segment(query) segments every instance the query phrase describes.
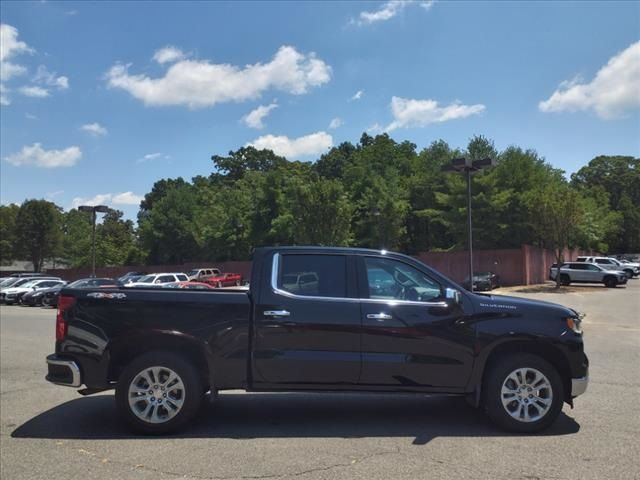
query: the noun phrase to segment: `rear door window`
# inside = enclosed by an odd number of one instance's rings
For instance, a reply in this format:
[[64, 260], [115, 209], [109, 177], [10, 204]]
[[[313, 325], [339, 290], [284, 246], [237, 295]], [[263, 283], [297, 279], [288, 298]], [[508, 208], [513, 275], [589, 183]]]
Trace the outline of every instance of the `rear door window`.
[[343, 298], [347, 297], [347, 288], [346, 284], [347, 272], [346, 256], [337, 255], [292, 254], [281, 256], [280, 265], [280, 272], [278, 278], [278, 288], [293, 294], [303, 296], [310, 296]]

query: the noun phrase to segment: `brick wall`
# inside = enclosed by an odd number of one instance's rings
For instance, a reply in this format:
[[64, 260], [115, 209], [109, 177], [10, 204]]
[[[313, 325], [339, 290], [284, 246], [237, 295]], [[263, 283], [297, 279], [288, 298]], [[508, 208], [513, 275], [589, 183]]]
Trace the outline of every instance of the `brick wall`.
[[[555, 261], [555, 254], [551, 251], [528, 245], [524, 245], [518, 249], [474, 250], [474, 272], [491, 271], [497, 273], [501, 278], [501, 285], [525, 285], [542, 283], [547, 280], [549, 268]], [[129, 271], [143, 271], [151, 273], [164, 272], [186, 272], [194, 268], [216, 267], [223, 272], [240, 273], [245, 280], [249, 280], [251, 271], [251, 261], [231, 261], [227, 262], [199, 262], [176, 265], [129, 266], [96, 268], [97, 277], [117, 278]], [[454, 252], [426, 252], [418, 254], [416, 258], [458, 282], [462, 282], [468, 275], [468, 255], [466, 251], [456, 251]], [[47, 273], [70, 281], [91, 276], [91, 268], [78, 268], [74, 269], [48, 269]], [[565, 261], [575, 260], [578, 255], [598, 255], [598, 253], [578, 250], [565, 250], [564, 255]]]

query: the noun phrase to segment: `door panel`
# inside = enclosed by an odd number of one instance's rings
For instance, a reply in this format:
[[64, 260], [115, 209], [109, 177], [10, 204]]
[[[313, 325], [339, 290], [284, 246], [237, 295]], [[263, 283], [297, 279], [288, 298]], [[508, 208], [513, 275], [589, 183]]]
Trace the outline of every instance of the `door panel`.
[[[344, 255], [275, 254], [270, 268], [275, 268], [276, 276], [268, 275], [276, 284], [262, 285], [261, 297], [255, 306], [254, 316], [255, 322], [253, 364], [255, 384], [319, 384], [357, 384], [361, 366], [360, 343], [361, 320], [359, 302], [355, 295], [355, 272], [351, 257]], [[314, 278], [314, 282], [306, 281], [300, 282], [302, 277]]]
[[[413, 267], [391, 259], [365, 257], [358, 260], [358, 271], [360, 283], [366, 290], [360, 294], [364, 297], [375, 297], [361, 301], [361, 314], [363, 323], [362, 346], [362, 372], [359, 384], [377, 386], [417, 387], [463, 387], [468, 380], [473, 363], [473, 346], [476, 332], [465, 323], [465, 317], [461, 306], [447, 303], [436, 289], [437, 283], [429, 280], [427, 276]], [[390, 273], [399, 270], [406, 273], [406, 277]]]

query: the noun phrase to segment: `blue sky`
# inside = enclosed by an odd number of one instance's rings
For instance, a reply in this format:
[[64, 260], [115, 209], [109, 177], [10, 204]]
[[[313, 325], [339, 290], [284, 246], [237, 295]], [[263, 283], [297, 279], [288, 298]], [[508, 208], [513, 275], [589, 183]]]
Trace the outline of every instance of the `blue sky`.
[[65, 208], [93, 200], [109, 204], [134, 219], [139, 199], [161, 178], [210, 174], [212, 154], [223, 154], [247, 144], [270, 147], [292, 159], [313, 160], [332, 145], [345, 141], [357, 142], [362, 132], [388, 131], [397, 140], [410, 140], [421, 148], [440, 138], [455, 147], [464, 147], [471, 136], [479, 133], [493, 139], [500, 149], [512, 144], [535, 149], [555, 166], [572, 173], [598, 154], [640, 155], [640, 3], [636, 2], [266, 2], [211, 3], [165, 2], [2, 2], [2, 98], [0, 130], [0, 200], [5, 204], [31, 198], [49, 198]]

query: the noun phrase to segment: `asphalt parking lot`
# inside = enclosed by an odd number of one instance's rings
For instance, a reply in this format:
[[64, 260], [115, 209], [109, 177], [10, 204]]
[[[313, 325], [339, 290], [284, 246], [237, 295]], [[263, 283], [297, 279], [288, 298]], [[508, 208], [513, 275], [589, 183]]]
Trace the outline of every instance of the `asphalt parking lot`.
[[185, 433], [169, 437], [146, 438], [132, 435], [116, 420], [113, 396], [111, 392], [83, 398], [74, 390], [45, 383], [45, 356], [54, 350], [54, 310], [12, 306], [0, 306], [0, 476], [4, 479], [76, 479], [99, 478], [128, 479], [186, 478], [191, 479], [332, 479], [336, 478], [363, 479], [636, 479], [640, 478], [640, 279], [631, 280], [625, 288], [571, 287], [569, 293], [513, 293], [509, 294], [561, 303], [587, 313], [584, 327], [587, 353], [591, 363], [589, 389], [572, 410], [566, 405], [558, 421], [548, 431], [537, 435], [510, 435], [494, 428], [485, 417], [457, 397], [321, 394], [248, 394], [240, 392], [222, 393], [217, 404], [204, 408], [195, 425]]

